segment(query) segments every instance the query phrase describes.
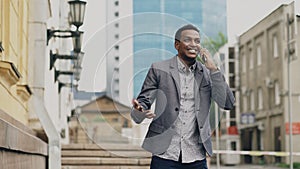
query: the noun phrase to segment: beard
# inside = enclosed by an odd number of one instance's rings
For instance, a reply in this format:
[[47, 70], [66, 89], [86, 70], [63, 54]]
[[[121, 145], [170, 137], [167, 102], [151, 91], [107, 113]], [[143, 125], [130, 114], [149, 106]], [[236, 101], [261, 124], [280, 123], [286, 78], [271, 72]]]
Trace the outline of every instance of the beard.
[[192, 57], [194, 58], [188, 56], [184, 53], [181, 53], [181, 56], [182, 60], [183, 60], [189, 63], [193, 63], [192, 64], [196, 62], [196, 57]]

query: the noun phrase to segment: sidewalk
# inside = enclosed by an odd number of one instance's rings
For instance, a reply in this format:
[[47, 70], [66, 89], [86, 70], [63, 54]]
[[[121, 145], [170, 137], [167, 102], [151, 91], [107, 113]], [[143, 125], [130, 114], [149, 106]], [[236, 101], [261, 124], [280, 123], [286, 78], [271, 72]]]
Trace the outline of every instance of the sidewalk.
[[[285, 168], [281, 168], [271, 165], [243, 165], [229, 166], [225, 166], [221, 165], [220, 168], [221, 169], [283, 169]], [[210, 169], [217, 169], [217, 167], [214, 163], [213, 165], [211, 165]]]

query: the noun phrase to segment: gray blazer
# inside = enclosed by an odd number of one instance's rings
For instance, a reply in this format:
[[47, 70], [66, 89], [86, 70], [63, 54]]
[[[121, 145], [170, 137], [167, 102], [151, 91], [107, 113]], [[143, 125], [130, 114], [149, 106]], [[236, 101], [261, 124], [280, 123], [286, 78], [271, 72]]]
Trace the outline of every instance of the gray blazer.
[[[174, 127], [174, 123], [178, 116], [180, 104], [180, 82], [177, 63], [177, 56], [161, 62], [154, 63], [149, 70], [137, 100], [145, 110], [150, 109], [153, 102], [156, 100], [155, 112], [156, 116], [151, 123], [142, 146], [146, 150], [154, 154], [159, 154], [164, 153], [167, 149], [175, 132]], [[207, 152], [211, 157], [212, 153], [211, 132], [209, 121], [209, 115], [211, 103], [212, 98], [218, 105], [220, 107], [227, 110], [232, 109], [234, 105], [234, 98], [233, 94], [225, 80], [224, 76], [218, 71], [210, 74], [208, 69], [197, 60], [197, 67], [195, 71], [195, 110], [197, 122], [200, 134], [199, 143], [203, 143], [203, 144]], [[132, 108], [131, 115], [132, 119], [137, 123], [141, 123], [145, 117], [142, 113]]]

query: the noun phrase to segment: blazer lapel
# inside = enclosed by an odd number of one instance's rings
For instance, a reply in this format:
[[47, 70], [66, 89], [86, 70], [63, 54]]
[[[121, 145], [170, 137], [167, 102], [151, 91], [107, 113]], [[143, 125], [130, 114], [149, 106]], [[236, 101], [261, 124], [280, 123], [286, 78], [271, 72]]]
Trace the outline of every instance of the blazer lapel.
[[176, 89], [177, 89], [178, 98], [180, 98], [180, 92], [181, 94], [180, 87], [180, 81], [178, 69], [177, 62], [177, 56], [173, 57], [173, 58], [170, 63], [170, 73], [174, 81]]
[[200, 99], [200, 93], [199, 93], [202, 80], [204, 75], [203, 74], [203, 69], [201, 65], [197, 62], [197, 67], [195, 73], [194, 91], [195, 103], [195, 108], [196, 116], [199, 122], [198, 116], [199, 118], [199, 113], [200, 101], [201, 97]]
[[202, 65], [200, 65], [197, 61], [197, 67], [195, 73], [195, 86], [194, 91], [199, 91], [200, 86], [204, 75], [203, 73], [203, 69]]

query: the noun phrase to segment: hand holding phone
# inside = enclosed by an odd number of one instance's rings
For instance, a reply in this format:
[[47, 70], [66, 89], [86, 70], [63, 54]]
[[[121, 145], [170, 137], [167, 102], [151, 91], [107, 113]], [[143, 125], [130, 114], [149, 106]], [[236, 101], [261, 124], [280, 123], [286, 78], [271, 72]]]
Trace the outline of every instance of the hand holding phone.
[[199, 54], [199, 58], [200, 62], [206, 66], [209, 70], [214, 71], [218, 70], [217, 66], [216, 65], [211, 57], [210, 53], [209, 52], [206, 48], [201, 48]]

